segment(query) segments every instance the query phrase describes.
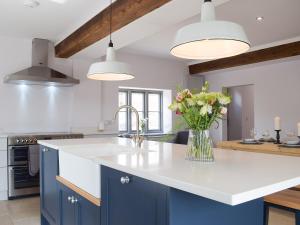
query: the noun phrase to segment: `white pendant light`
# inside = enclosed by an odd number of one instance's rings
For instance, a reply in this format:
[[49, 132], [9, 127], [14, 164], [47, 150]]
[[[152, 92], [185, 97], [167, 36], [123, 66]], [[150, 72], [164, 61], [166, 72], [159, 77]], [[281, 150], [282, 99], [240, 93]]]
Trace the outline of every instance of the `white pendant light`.
[[112, 41], [111, 37], [112, 31], [112, 2], [111, 0], [110, 10], [111, 8], [110, 17], [110, 40], [108, 48], [107, 47], [106, 61], [102, 62], [97, 62], [92, 64], [89, 69], [87, 76], [89, 79], [107, 81], [119, 81], [133, 79], [134, 77], [133, 73], [132, 73], [130, 65], [116, 60], [115, 52]]
[[238, 24], [226, 21], [220, 21], [215, 19], [215, 8], [211, 0], [204, 0], [201, 13], [201, 22], [188, 25], [180, 29], [177, 33], [174, 44], [171, 50], [171, 54], [180, 58], [191, 59], [206, 60], [222, 58], [238, 55], [248, 51], [250, 48], [250, 43], [242, 27]]

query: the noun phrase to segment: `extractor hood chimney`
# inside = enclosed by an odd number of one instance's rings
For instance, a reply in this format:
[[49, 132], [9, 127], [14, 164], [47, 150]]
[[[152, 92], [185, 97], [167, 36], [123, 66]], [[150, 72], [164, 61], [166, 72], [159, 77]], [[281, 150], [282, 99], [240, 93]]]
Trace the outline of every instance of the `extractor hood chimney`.
[[12, 74], [6, 75], [4, 78], [4, 83], [19, 84], [39, 85], [52, 86], [72, 86], [80, 83], [80, 81], [50, 68], [48, 66], [48, 59], [49, 41], [44, 39], [33, 39], [32, 44], [32, 67], [23, 70]]

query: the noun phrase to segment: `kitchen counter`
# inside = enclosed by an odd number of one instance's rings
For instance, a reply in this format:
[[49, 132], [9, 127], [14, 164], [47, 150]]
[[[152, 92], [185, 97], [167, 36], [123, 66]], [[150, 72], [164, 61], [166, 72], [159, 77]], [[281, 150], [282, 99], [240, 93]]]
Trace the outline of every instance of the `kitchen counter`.
[[[98, 165], [102, 165], [128, 173], [171, 187], [223, 203], [231, 205], [236, 205], [249, 201], [283, 190], [300, 184], [300, 159], [296, 157], [281, 156], [255, 153], [215, 149], [215, 163], [209, 164], [189, 161], [185, 160], [185, 154], [186, 146], [173, 144], [148, 141], [144, 142], [142, 149], [135, 148], [131, 140], [123, 138], [91, 138], [93, 139], [69, 140], [59, 140], [39, 141], [39, 144], [75, 155], [89, 160]], [[112, 145], [116, 148], [126, 148], [130, 151], [100, 157], [96, 155], [94, 150], [103, 151], [103, 144], [108, 144]]]
[[281, 155], [296, 156], [300, 157], [300, 148], [290, 148], [280, 147], [279, 145], [272, 143], [264, 143], [259, 145], [243, 144], [238, 143], [241, 141], [223, 141], [217, 144], [218, 148], [234, 150], [244, 151], [261, 153], [274, 154]]

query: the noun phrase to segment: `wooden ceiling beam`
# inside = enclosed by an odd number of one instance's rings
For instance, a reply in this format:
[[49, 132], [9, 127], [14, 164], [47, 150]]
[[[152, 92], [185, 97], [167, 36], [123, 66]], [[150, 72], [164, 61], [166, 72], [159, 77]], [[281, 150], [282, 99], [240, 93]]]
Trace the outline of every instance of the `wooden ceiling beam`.
[[277, 46], [258, 50], [231, 57], [219, 59], [192, 65], [189, 66], [189, 71], [191, 75], [224, 69], [240, 66], [257, 63], [273, 60], [295, 56], [300, 55], [300, 41], [290, 43]]
[[[73, 55], [87, 47], [101, 40], [109, 35], [110, 25], [110, 8], [108, 7], [102, 11], [86, 23], [65, 39], [55, 46], [56, 57], [67, 58]], [[113, 33], [114, 32], [129, 24], [134, 21], [158, 8], [171, 1], [172, 0], [118, 0], [113, 3], [112, 28]]]

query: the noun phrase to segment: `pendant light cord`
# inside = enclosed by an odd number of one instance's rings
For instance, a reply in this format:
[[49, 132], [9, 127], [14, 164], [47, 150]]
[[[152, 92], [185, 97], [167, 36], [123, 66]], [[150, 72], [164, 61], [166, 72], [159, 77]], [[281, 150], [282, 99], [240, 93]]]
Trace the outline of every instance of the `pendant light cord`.
[[113, 47], [112, 36], [112, 8], [113, 10], [112, 0], [110, 2], [110, 38], [109, 47]]

